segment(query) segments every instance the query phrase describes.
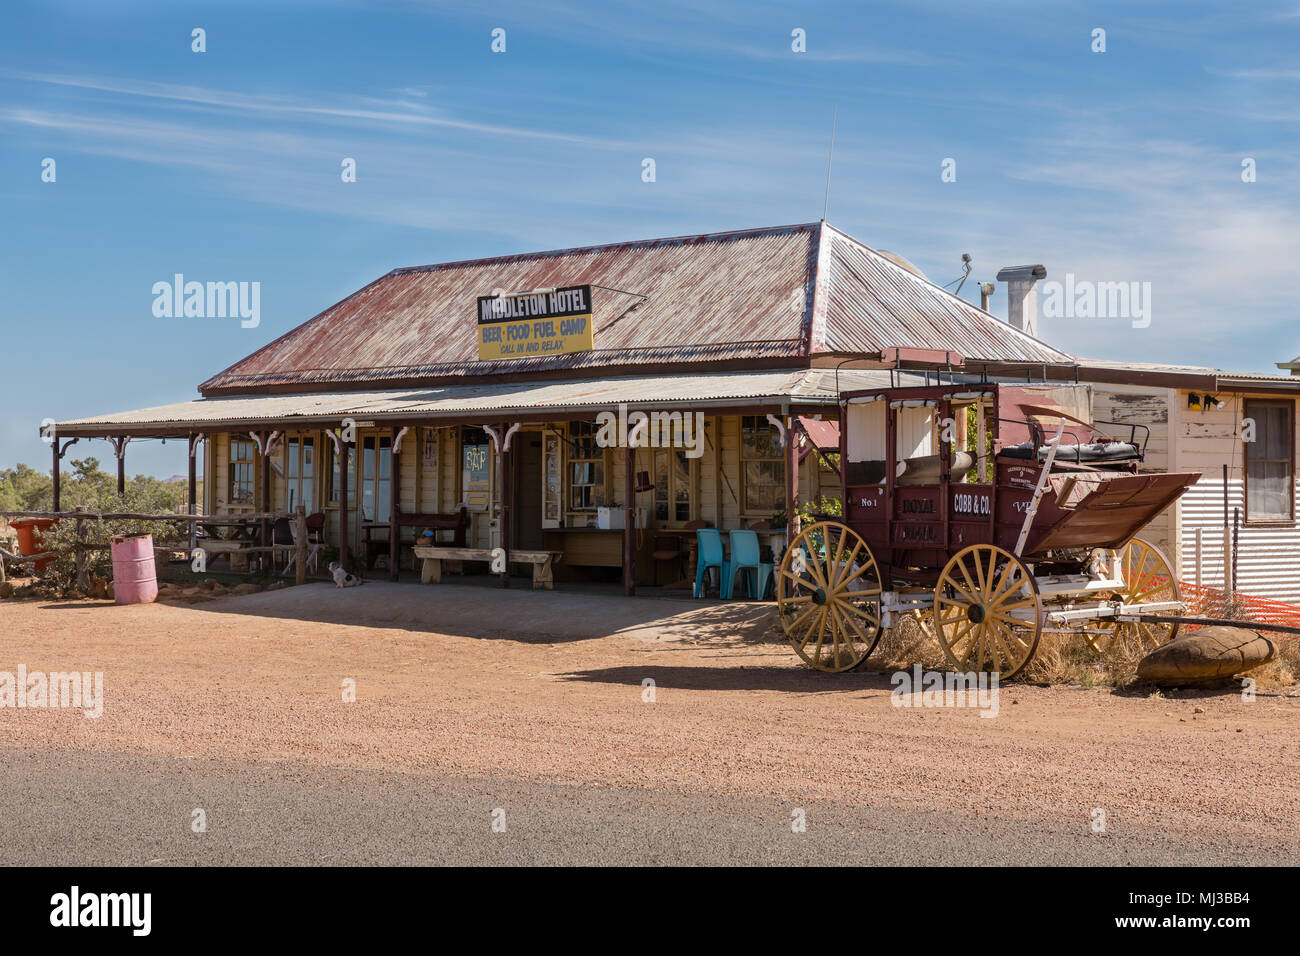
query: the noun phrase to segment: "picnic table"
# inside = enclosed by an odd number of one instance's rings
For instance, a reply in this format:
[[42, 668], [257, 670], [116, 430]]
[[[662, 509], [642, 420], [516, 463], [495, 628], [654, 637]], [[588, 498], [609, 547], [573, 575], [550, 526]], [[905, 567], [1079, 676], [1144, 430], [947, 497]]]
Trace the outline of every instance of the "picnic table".
[[[253, 519], [231, 519], [226, 521], [215, 521], [202, 523], [198, 526], [205, 532], [205, 536], [196, 539], [196, 546], [201, 548], [208, 554], [226, 558], [231, 571], [248, 571], [248, 555], [241, 553], [258, 546], [260, 539], [260, 521]], [[228, 529], [228, 533], [222, 534], [222, 528]]]

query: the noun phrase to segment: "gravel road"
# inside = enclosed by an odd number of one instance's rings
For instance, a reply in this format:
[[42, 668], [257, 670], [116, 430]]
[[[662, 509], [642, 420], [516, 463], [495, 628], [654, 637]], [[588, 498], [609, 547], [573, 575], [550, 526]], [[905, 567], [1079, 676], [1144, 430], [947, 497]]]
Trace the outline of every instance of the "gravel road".
[[[1294, 863], [1294, 856], [1275, 848], [1262, 853], [1248, 843], [1206, 845], [1182, 832], [1115, 825], [1096, 835], [1086, 823], [1009, 819], [818, 801], [798, 808], [771, 798], [687, 795], [609, 787], [579, 787], [527, 781], [308, 769], [281, 764], [223, 763], [51, 752], [6, 764], [6, 786], [0, 793], [1, 862], [7, 865], [735, 865], [855, 864], [860, 865], [1166, 865]], [[195, 809], [203, 810], [204, 832], [194, 832]], [[803, 832], [795, 832], [796, 811], [802, 811]]]
[[[315, 585], [185, 606], [116, 607], [98, 602], [0, 603], [0, 670], [103, 671], [104, 716], [91, 720], [72, 710], [0, 709], [0, 862], [9, 863], [959, 863], [1294, 863], [1300, 860], [1296, 778], [1300, 768], [1300, 699], [1283, 690], [1261, 691], [1253, 702], [1225, 692], [1151, 696], [1084, 688], [1005, 686], [992, 720], [970, 708], [895, 708], [885, 674], [820, 675], [797, 666], [788, 648], [765, 637], [772, 612], [761, 606], [492, 589], [456, 584], [427, 587], [372, 582], [357, 590]], [[190, 832], [191, 812], [205, 810], [208, 831]], [[491, 832], [494, 808], [505, 810], [506, 833]], [[790, 829], [795, 809], [804, 810], [806, 833]], [[1106, 832], [1092, 832], [1101, 810]]]

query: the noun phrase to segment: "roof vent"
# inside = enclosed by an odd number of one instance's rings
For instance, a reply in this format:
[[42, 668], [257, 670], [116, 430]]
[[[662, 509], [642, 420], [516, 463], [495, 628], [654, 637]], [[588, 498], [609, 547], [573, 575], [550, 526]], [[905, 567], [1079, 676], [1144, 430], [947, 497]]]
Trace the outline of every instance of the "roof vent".
[[926, 281], [930, 280], [912, 263], [904, 257], [886, 250], [875, 250], [881, 255], [913, 274]]

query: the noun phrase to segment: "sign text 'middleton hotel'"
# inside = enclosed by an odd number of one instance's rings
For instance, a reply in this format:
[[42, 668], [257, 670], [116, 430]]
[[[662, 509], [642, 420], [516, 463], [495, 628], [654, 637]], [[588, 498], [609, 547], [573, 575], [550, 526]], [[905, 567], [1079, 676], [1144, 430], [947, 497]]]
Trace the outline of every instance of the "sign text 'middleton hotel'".
[[501, 359], [590, 351], [593, 347], [591, 286], [583, 285], [530, 293], [478, 297], [478, 358], [483, 361]]

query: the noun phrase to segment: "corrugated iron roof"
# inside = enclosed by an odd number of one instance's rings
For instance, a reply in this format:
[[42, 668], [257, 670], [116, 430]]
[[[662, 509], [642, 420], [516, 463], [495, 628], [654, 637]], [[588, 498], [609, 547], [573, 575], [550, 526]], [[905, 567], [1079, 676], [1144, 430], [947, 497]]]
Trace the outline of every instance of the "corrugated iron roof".
[[[305, 426], [322, 425], [338, 426], [344, 418], [372, 420], [463, 420], [481, 413], [484, 420], [508, 415], [616, 410], [617, 406], [700, 409], [729, 402], [809, 404], [835, 403], [837, 394], [833, 369], [780, 369], [729, 373], [604, 377], [600, 378], [463, 385], [446, 387], [252, 396], [223, 396], [66, 421], [55, 424], [60, 436], [119, 434], [127, 430], [155, 430], [176, 427], [176, 433], [229, 426], [246, 428], [259, 422]], [[889, 385], [889, 372], [866, 370], [841, 370], [838, 381], [843, 388], [869, 388]]]
[[[1071, 357], [1024, 334], [897, 265], [824, 222], [806, 224], [623, 243], [449, 263], [394, 270], [203, 383], [199, 389], [207, 396], [268, 387], [430, 383], [462, 377], [642, 365], [704, 364], [718, 361], [804, 358], [824, 352], [870, 354], [898, 346], [949, 350], [976, 360], [1070, 363]], [[475, 299], [499, 289], [524, 289], [593, 284], [595, 349], [591, 352], [512, 361], [477, 361]]]
[[[394, 270], [201, 385], [204, 394], [249, 385], [428, 380], [461, 376], [646, 363], [705, 362], [735, 358], [758, 358], [799, 355], [801, 320], [808, 307], [809, 262], [819, 225], [811, 224], [551, 251]], [[499, 289], [513, 290], [593, 284], [594, 352], [514, 361], [480, 362], [477, 358], [476, 298]]]
[[1085, 368], [1110, 369], [1125, 371], [1142, 371], [1201, 374], [1219, 374], [1220, 370], [1216, 368], [1201, 366], [1129, 361], [1122, 361], [1103, 359], [1077, 358], [1078, 363]]
[[1267, 373], [1232, 371], [1212, 367], [1141, 362], [1126, 362], [1080, 358], [1078, 362], [1085, 374], [1087, 369], [1102, 369], [1123, 372], [1142, 372], [1212, 376], [1222, 383], [1253, 382], [1275, 386], [1300, 389], [1300, 376], [1279, 375]]
[[1271, 386], [1278, 385], [1293, 388], [1300, 388], [1300, 377], [1289, 375], [1272, 375], [1265, 373], [1235, 372], [1221, 371], [1217, 374], [1221, 382], [1251, 382], [1266, 383]]
[[970, 359], [1058, 364], [1073, 363], [1073, 357], [1003, 322], [828, 225], [823, 232], [827, 296], [823, 336], [814, 338], [815, 351], [847, 352], [862, 351], [865, 344], [879, 343], [880, 348], [895, 347], [937, 349], [954, 352]]

